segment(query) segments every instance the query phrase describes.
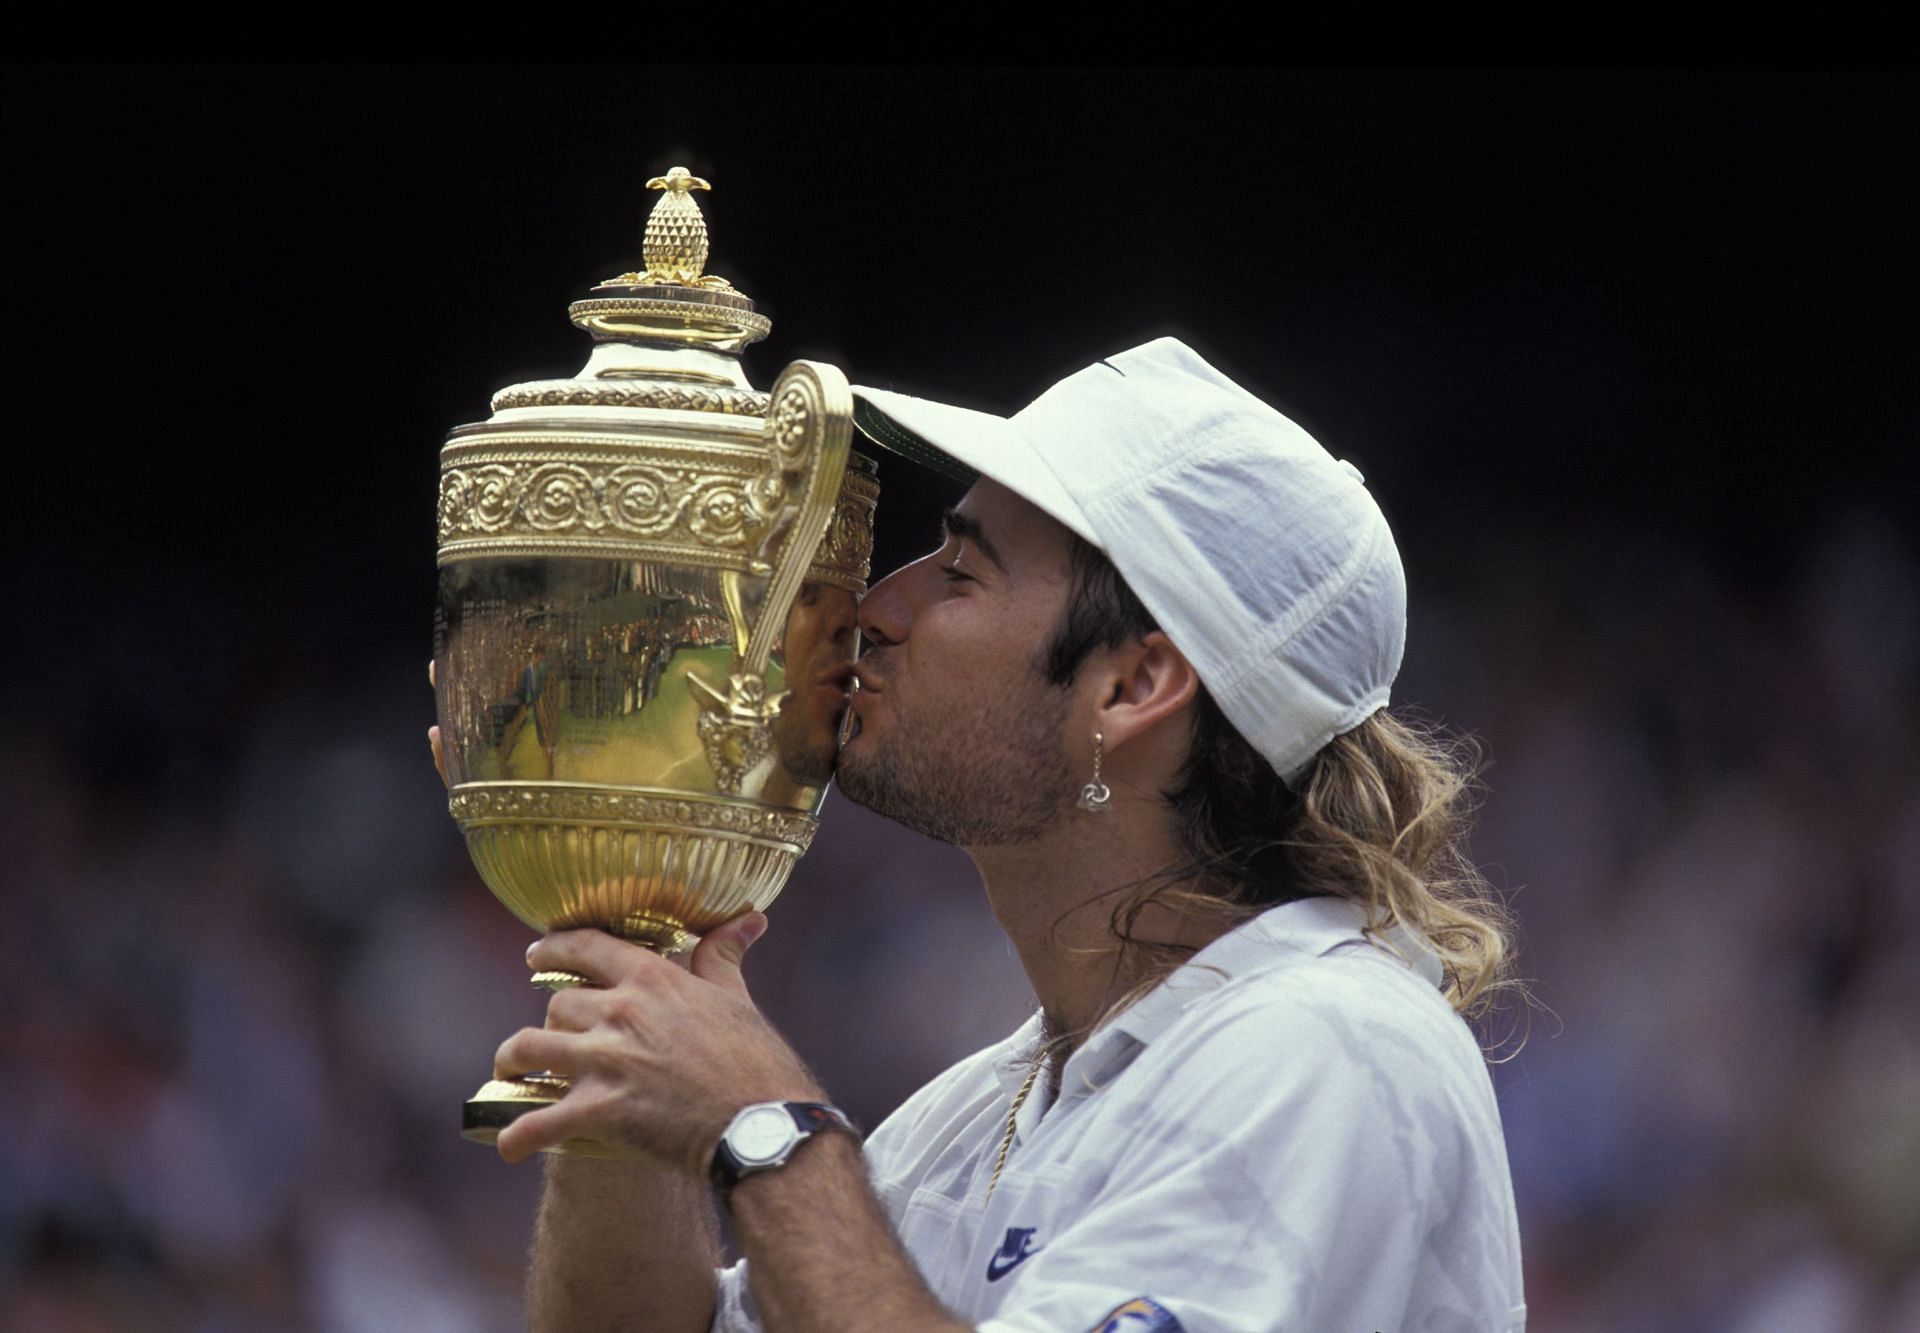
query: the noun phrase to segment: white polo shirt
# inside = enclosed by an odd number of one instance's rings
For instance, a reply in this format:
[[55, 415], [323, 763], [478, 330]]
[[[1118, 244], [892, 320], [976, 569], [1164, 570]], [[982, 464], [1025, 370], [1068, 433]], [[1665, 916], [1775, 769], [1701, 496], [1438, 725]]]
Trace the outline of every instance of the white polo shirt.
[[[1525, 1327], [1519, 1244], [1509, 1171], [1492, 1086], [1473, 1034], [1438, 993], [1438, 963], [1402, 931], [1393, 940], [1411, 962], [1363, 937], [1364, 910], [1327, 897], [1280, 905], [1222, 937], [1091, 1037], [1067, 1062], [1054, 1106], [1041, 1079], [1017, 1115], [1015, 1139], [997, 1188], [988, 1189], [1010, 1106], [1041, 1034], [1038, 1015], [1007, 1040], [956, 1065], [908, 1100], [867, 1141], [875, 1188], [935, 1295], [985, 1333], [1205, 1333], [1280, 1329], [1330, 1333], [1412, 1330], [1500, 1333]], [[744, 1262], [722, 1272], [715, 1330], [758, 1330]]]

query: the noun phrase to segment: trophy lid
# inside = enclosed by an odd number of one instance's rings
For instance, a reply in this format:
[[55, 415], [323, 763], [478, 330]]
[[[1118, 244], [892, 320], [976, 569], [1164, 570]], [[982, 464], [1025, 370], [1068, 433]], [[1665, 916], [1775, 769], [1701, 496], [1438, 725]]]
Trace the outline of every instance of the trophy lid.
[[666, 175], [651, 178], [647, 188], [664, 191], [648, 218], [643, 238], [644, 272], [628, 272], [596, 284], [591, 297], [573, 303], [568, 310], [574, 323], [600, 340], [648, 339], [733, 353], [766, 336], [772, 323], [756, 311], [753, 302], [723, 277], [704, 272], [710, 248], [705, 220], [692, 192], [712, 190], [709, 182], [676, 165]]
[[[710, 239], [695, 193], [713, 188], [680, 165], [647, 183], [660, 192], [643, 229], [643, 269], [606, 279], [568, 307], [571, 322], [592, 336], [595, 347], [573, 377], [515, 383], [493, 394], [490, 419], [454, 428], [442, 453], [440, 560], [570, 556], [643, 560], [755, 571], [757, 543], [774, 531], [762, 501], [782, 488], [768, 474], [768, 433], [777, 423], [775, 398], [750, 383], [740, 353], [771, 331], [771, 321], [728, 279], [706, 271]], [[812, 564], [811, 576], [858, 593], [868, 578], [878, 486], [870, 460], [849, 458], [838, 498]]]

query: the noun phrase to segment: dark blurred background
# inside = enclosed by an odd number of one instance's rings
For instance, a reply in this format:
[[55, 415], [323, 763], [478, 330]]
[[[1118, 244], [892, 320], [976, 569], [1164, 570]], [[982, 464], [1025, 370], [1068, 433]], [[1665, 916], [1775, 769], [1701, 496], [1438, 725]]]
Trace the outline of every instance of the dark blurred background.
[[[424, 746], [438, 444], [506, 383], [571, 373], [589, 350], [565, 304], [638, 260], [647, 178], [679, 163], [708, 178], [713, 261], [776, 322], [748, 360], [763, 387], [793, 357], [833, 360], [858, 380], [1007, 412], [1093, 358], [1172, 331], [1363, 467], [1399, 532], [1414, 600], [1400, 699], [1484, 740], [1490, 791], [1475, 848], [1518, 911], [1537, 1009], [1525, 1048], [1496, 1071], [1520, 1201], [1535, 1329], [1907, 1330], [1920, 1326], [1920, 561], [1916, 548], [1915, 81], [1905, 76], [1779, 74], [493, 68], [8, 68], [3, 135], [12, 241], [4, 290], [15, 585], [7, 650], [0, 962], [0, 1285], [21, 1329], [505, 1329], [519, 1326], [518, 1283], [538, 1177], [456, 1137], [456, 1116], [503, 1036], [541, 1011], [522, 983], [525, 933], [479, 884], [450, 821]], [[964, 861], [836, 800], [748, 967], [757, 995], [845, 1103], [870, 1124], [925, 1078], [1023, 1018], [1031, 999]], [[879, 541], [883, 568], [931, 544], [941, 487], [888, 460]]]

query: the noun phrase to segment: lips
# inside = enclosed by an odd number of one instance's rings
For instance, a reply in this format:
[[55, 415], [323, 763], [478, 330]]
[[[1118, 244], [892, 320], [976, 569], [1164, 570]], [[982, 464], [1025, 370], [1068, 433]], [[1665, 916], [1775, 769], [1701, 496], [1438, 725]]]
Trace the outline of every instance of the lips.
[[884, 683], [873, 655], [869, 654], [853, 667], [853, 678], [857, 691], [862, 692], [880, 693], [884, 691]]
[[843, 747], [859, 736], [864, 726], [863, 709], [870, 701], [882, 693], [881, 678], [877, 671], [873, 653], [869, 653], [854, 666], [851, 675], [850, 705], [847, 709], [841, 733], [841, 742]]

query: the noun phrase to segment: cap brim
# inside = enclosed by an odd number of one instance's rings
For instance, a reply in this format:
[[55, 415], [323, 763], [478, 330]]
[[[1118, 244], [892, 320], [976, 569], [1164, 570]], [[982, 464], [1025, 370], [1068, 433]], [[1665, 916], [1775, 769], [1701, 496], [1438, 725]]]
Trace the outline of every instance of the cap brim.
[[[979, 473], [921, 436], [907, 429], [868, 398], [869, 393], [877, 395], [882, 391], [865, 390], [855, 387], [854, 425], [863, 435], [876, 444], [951, 478], [970, 485], [978, 478]], [[949, 408], [956, 413], [965, 409]]]
[[871, 441], [893, 452], [969, 484], [981, 476], [993, 480], [1028, 501], [1094, 545], [1104, 549], [1081, 508], [1064, 487], [1038, 449], [1010, 419], [889, 391], [854, 386], [856, 427]]

